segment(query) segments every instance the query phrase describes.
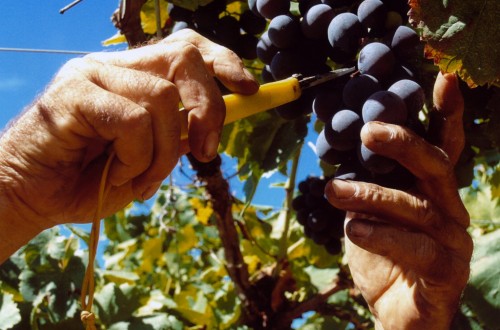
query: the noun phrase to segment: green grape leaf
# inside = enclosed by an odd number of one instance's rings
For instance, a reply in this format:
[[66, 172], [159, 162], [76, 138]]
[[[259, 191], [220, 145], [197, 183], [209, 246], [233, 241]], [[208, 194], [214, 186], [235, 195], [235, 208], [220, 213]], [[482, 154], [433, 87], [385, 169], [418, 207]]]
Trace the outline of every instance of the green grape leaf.
[[471, 267], [471, 275], [469, 283], [464, 293], [464, 299], [467, 305], [473, 309], [479, 320], [485, 324], [488, 328], [496, 328], [500, 322], [500, 313], [497, 312], [500, 310], [500, 269], [498, 266], [500, 263], [500, 244], [498, 244], [500, 237], [500, 229], [496, 231], [480, 237], [475, 240], [475, 248], [473, 260]]
[[422, 40], [426, 41], [425, 54], [426, 58], [432, 58], [439, 67], [441, 71], [457, 73], [469, 86], [473, 87], [498, 82], [500, 77], [500, 37], [500, 25], [498, 21], [500, 14], [500, 2], [496, 0], [465, 0], [461, 1], [409, 0], [411, 9], [409, 13], [410, 23], [421, 32]]
[[128, 330], [132, 329], [137, 330], [181, 330], [183, 329], [183, 323], [178, 320], [173, 316], [162, 313], [163, 314], [156, 314], [151, 316], [143, 317], [134, 317], [129, 321], [125, 322], [125, 321], [115, 323], [108, 328], [110, 330]]
[[17, 324], [21, 321], [21, 315], [19, 309], [13, 299], [13, 296], [9, 294], [2, 294], [0, 297], [0, 329], [5, 330], [13, 328]]
[[245, 181], [244, 188], [246, 200], [249, 201], [255, 192], [261, 176], [268, 172], [285, 167], [287, 162], [301, 146], [304, 138], [307, 133], [307, 118], [304, 116], [296, 120], [289, 121], [282, 118], [274, 111], [267, 111], [238, 121], [229, 125], [226, 125], [223, 131], [219, 152], [223, 152], [230, 156], [238, 159], [238, 172], [240, 180]]
[[120, 285], [117, 285], [113, 283], [107, 283], [100, 291], [95, 293], [95, 304], [98, 310], [99, 318], [107, 325], [123, 321], [128, 321], [135, 310], [141, 306], [139, 288], [125, 283]]

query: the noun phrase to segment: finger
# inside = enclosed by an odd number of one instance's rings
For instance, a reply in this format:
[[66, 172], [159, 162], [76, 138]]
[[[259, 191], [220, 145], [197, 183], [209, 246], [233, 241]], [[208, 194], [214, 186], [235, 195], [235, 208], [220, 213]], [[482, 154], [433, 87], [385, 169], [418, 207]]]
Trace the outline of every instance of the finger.
[[110, 92], [124, 96], [147, 110], [151, 118], [153, 141], [153, 152], [151, 160], [145, 172], [135, 178], [133, 186], [135, 195], [147, 200], [175, 166], [179, 156], [179, 146], [180, 124], [178, 116], [178, 109], [179, 97], [177, 89], [173, 84], [164, 79], [140, 71], [96, 63], [98, 70], [91, 71], [89, 79]]
[[398, 229], [390, 225], [383, 223], [377, 223], [367, 220], [353, 219], [346, 224], [346, 234], [352, 243], [366, 250], [375, 254], [385, 256], [403, 265], [407, 266], [426, 280], [435, 283], [442, 283], [445, 281], [455, 281], [457, 285], [462, 285], [467, 282], [469, 271], [469, 260], [472, 250], [464, 254], [459, 254], [451, 252], [426, 235], [418, 232], [411, 232]]
[[245, 68], [242, 60], [232, 51], [227, 48], [213, 42], [190, 29], [183, 29], [171, 35], [162, 41], [164, 43], [175, 41], [187, 41], [196, 46], [199, 50], [209, 71], [215, 76], [228, 88], [233, 92], [245, 94], [254, 94], [258, 89], [258, 83], [254, 76]]
[[464, 226], [468, 226], [468, 217], [467, 212], [460, 199], [460, 197], [457, 193], [457, 186], [456, 179], [454, 175], [453, 166], [445, 152], [439, 148], [430, 144], [410, 130], [401, 126], [377, 122], [369, 122], [362, 127], [361, 134], [361, 138], [366, 147], [378, 154], [394, 159], [404, 166], [414, 175], [419, 179], [418, 186], [434, 204], [439, 205], [440, 209], [447, 217], [451, 217]]
[[465, 141], [462, 118], [464, 109], [464, 101], [458, 85], [458, 77], [454, 74], [442, 74], [440, 71], [435, 82], [433, 94], [434, 108], [430, 113], [429, 132], [430, 141], [445, 151], [453, 165], [457, 162], [464, 145]]
[[119, 53], [104, 53], [92, 54], [91, 58], [108, 63], [141, 71], [145, 71], [163, 78], [174, 83], [177, 87], [184, 108], [189, 111], [188, 135], [191, 152], [201, 161], [209, 161], [215, 157], [225, 115], [225, 106], [220, 91], [207, 68], [199, 51], [193, 44], [182, 41], [163, 44], [157, 44]]
[[446, 247], [458, 251], [467, 251], [471, 247], [462, 243], [468, 239], [464, 227], [454, 221], [449, 221], [448, 217], [444, 215], [429, 201], [399, 190], [386, 188], [374, 184], [334, 179], [326, 186], [325, 193], [329, 202], [338, 208], [364, 214], [369, 214], [373, 217], [387, 221], [396, 226], [422, 231]]
[[93, 138], [100, 138], [111, 142], [116, 155], [111, 165], [108, 180], [113, 186], [119, 186], [139, 175], [147, 169], [152, 159], [153, 153], [153, 141], [151, 117], [146, 109], [126, 98], [103, 89], [89, 82], [86, 87], [81, 89], [87, 91], [86, 95], [93, 96], [84, 102], [75, 101], [75, 106], [79, 103], [85, 105], [80, 107], [79, 113], [75, 115], [81, 124], [88, 127], [88, 131], [94, 132]]

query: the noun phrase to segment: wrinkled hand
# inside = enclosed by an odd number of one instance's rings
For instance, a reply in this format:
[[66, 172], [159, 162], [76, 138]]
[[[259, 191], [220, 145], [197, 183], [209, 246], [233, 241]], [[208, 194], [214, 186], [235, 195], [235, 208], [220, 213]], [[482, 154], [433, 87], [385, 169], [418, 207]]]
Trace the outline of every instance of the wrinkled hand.
[[[69, 61], [60, 71], [40, 98], [16, 120], [1, 138], [0, 169], [2, 187], [22, 218], [44, 229], [60, 223], [92, 221], [96, 208], [97, 192], [106, 159], [112, 151], [116, 154], [111, 165], [108, 179], [111, 189], [106, 199], [102, 216], [110, 215], [135, 199], [146, 199], [152, 196], [176, 164], [180, 155], [189, 149], [198, 160], [207, 161], [215, 157], [225, 115], [225, 108], [222, 97], [213, 77], [217, 78], [232, 91], [245, 94], [256, 93], [259, 84], [244, 67], [242, 62], [233, 52], [206, 39], [190, 30], [183, 30], [156, 44], [121, 52], [97, 53]], [[189, 112], [188, 120], [189, 142], [179, 141], [180, 131], [179, 108], [180, 102]]]
[[346, 253], [350, 269], [355, 283], [366, 300], [375, 318], [377, 329], [448, 329], [459, 304], [460, 297], [469, 277], [469, 264], [472, 252], [472, 241], [466, 230], [469, 223], [469, 216], [458, 194], [453, 169], [465, 142], [462, 126], [463, 101], [455, 75], [439, 75], [434, 86], [435, 113], [431, 116], [431, 132], [435, 146], [428, 143], [407, 129], [394, 125], [375, 123], [366, 124], [361, 131], [362, 143], [377, 153], [396, 159], [417, 177], [417, 188], [409, 192], [388, 189], [373, 184], [335, 180], [326, 186], [326, 195], [332, 204], [348, 211], [346, 222]]

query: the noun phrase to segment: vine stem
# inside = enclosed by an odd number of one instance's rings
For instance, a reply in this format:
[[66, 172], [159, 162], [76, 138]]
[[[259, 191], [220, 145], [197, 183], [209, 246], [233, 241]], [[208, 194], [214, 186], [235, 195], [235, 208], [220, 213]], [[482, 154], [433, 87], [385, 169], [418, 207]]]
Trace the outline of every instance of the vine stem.
[[300, 157], [303, 144], [302, 142], [297, 150], [292, 160], [292, 165], [290, 170], [290, 174], [285, 187], [286, 196], [284, 202], [285, 219], [285, 223], [281, 238], [280, 239], [280, 245], [278, 255], [278, 265], [285, 259], [287, 255], [288, 245], [288, 239], [290, 226], [292, 215], [292, 207], [291, 207], [294, 196], [295, 185]]

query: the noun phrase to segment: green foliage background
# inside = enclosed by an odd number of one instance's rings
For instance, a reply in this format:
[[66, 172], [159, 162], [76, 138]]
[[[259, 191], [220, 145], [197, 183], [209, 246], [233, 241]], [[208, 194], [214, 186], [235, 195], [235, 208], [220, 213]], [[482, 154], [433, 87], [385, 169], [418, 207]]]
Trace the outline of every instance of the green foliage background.
[[[180, 166], [189, 177], [189, 183], [184, 185], [164, 184], [152, 205], [136, 203], [104, 220], [103, 238], [107, 240], [100, 267], [96, 271], [97, 285], [95, 307], [98, 325], [106, 329], [247, 329], [237, 288], [231, 279], [213, 209], [204, 186], [194, 178], [184, 161]], [[220, 149], [224, 163], [235, 158], [246, 202], [234, 198], [232, 213], [238, 233], [240, 250], [249, 273], [249, 280], [256, 292], [268, 292], [261, 302], [279, 317], [285, 317], [324, 292], [329, 293], [325, 302], [314, 305], [315, 310], [302, 320], [299, 329], [371, 329], [373, 325], [369, 311], [353, 285], [341, 255], [333, 257], [304, 236], [289, 207], [296, 183], [297, 166], [307, 134], [315, 134], [309, 117], [287, 122], [271, 111], [235, 123], [225, 128]], [[466, 102], [465, 127], [468, 144], [457, 170], [457, 175], [463, 187], [461, 194], [472, 218], [471, 232], [476, 244], [472, 265], [472, 276], [464, 295], [464, 304], [454, 329], [500, 329], [500, 243], [500, 225], [499, 116], [499, 93], [497, 87], [471, 89], [464, 83], [462, 87]], [[0, 329], [81, 329], [79, 296], [86, 264], [89, 234], [80, 227], [67, 226], [48, 230], [37, 237], [0, 267]], [[278, 171], [288, 178], [286, 182], [276, 183], [274, 189], [284, 189], [286, 197], [280, 208], [260, 206], [250, 203], [263, 174]], [[157, 33], [154, 2], [150, 0], [144, 5], [141, 17], [144, 31], [152, 37]], [[230, 14], [237, 15], [247, 8], [246, 2], [232, 2]], [[195, 0], [178, 0], [174, 3], [193, 9], [202, 4]], [[247, 61], [246, 65], [258, 76], [262, 64], [258, 61]], [[168, 22], [166, 10], [167, 1], [161, 0], [162, 22]], [[474, 46], [484, 52], [489, 45], [478, 40]], [[125, 41], [119, 34], [105, 41], [109, 43]], [[430, 69], [427, 73], [432, 79], [437, 71]], [[426, 15], [426, 9], [423, 5], [420, 9]], [[62, 236], [61, 230], [71, 234]], [[169, 25], [162, 25], [165, 32]]]

